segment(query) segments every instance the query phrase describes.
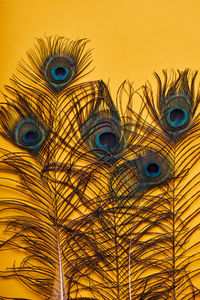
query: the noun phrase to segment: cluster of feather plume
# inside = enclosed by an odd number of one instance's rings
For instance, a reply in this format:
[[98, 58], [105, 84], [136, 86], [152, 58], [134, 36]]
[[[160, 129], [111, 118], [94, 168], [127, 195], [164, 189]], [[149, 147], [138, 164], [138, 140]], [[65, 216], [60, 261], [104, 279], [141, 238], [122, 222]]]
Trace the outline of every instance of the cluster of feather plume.
[[[77, 83], [77, 79], [84, 77], [91, 62], [91, 51], [86, 49], [87, 39], [72, 41], [60, 37], [50, 38], [38, 39], [35, 49], [28, 52], [28, 60], [20, 63], [17, 75], [13, 76], [10, 85], [5, 87], [0, 108], [1, 136], [12, 143], [12, 151], [1, 145], [0, 150], [0, 202], [1, 224], [5, 231], [2, 235], [0, 249], [5, 255], [9, 249], [16, 249], [23, 257], [20, 264], [14, 263], [12, 268], [0, 270], [1, 280], [7, 282], [12, 277], [33, 290], [33, 296], [53, 300], [103, 300], [198, 299], [200, 288], [200, 253], [199, 248], [200, 234], [199, 176], [198, 165], [200, 150], [200, 116], [198, 112], [200, 96], [195, 85], [197, 73], [187, 70], [168, 73], [164, 70], [161, 77], [155, 73], [157, 85], [157, 96], [149, 83], [134, 92], [132, 84], [126, 81], [119, 87], [116, 100], [112, 99], [108, 86], [101, 80]], [[12, 296], [0, 295], [0, 299], [17, 299], [14, 290]]]

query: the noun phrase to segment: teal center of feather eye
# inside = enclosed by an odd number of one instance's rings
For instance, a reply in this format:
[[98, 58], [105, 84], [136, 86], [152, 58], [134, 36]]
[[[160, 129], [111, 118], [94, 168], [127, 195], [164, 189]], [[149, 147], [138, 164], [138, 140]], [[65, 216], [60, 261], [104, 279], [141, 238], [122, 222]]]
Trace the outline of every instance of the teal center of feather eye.
[[66, 68], [61, 66], [55, 66], [57, 67], [52, 67], [51, 70], [51, 75], [54, 80], [65, 80], [67, 77], [69, 73], [69, 69]]
[[167, 113], [167, 121], [170, 125], [171, 126], [175, 128], [182, 126], [187, 122], [188, 118], [188, 111], [184, 109], [179, 108], [175, 108], [173, 109], [169, 109]]
[[157, 177], [161, 174], [161, 170], [160, 166], [156, 163], [155, 162], [151, 162], [144, 166], [143, 171], [143, 172], [145, 175], [145, 176], [153, 178]]
[[37, 142], [39, 137], [39, 135], [37, 131], [35, 130], [30, 130], [25, 133], [24, 134], [22, 137], [23, 142], [27, 144], [33, 144]]
[[95, 139], [95, 143], [97, 147], [98, 148], [107, 151], [113, 151], [118, 145], [119, 138], [118, 137], [115, 133], [111, 132], [104, 132], [96, 135]]

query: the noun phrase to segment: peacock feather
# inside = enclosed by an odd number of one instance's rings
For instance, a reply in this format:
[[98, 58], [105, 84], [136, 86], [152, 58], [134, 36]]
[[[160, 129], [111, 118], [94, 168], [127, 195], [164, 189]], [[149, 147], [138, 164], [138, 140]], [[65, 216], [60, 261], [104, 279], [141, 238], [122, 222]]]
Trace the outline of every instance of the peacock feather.
[[[200, 125], [199, 104], [200, 96], [195, 84], [197, 73], [187, 70], [170, 73], [163, 70], [163, 78], [156, 73], [157, 95], [149, 82], [137, 91], [129, 81], [122, 82], [114, 101], [108, 85], [101, 80], [77, 83], [79, 79], [86, 75], [91, 61], [91, 51], [86, 49], [87, 40], [70, 41], [60, 37], [39, 39], [34, 49], [28, 52], [28, 60], [20, 63], [17, 74], [12, 77], [10, 85], [6, 86], [1, 100], [0, 115], [1, 136], [13, 144], [12, 151], [2, 145], [0, 149], [1, 223], [4, 230], [1, 241], [0, 248], [5, 254], [12, 248], [24, 255], [19, 264], [13, 262], [13, 267], [0, 270], [1, 279], [6, 281], [13, 277], [33, 290], [41, 299], [66, 300], [159, 299], [198, 299], [199, 291], [199, 260], [198, 239], [200, 210], [198, 206], [199, 196], [199, 170], [198, 172]], [[13, 292], [12, 298], [1, 294], [0, 299], [18, 299]]]

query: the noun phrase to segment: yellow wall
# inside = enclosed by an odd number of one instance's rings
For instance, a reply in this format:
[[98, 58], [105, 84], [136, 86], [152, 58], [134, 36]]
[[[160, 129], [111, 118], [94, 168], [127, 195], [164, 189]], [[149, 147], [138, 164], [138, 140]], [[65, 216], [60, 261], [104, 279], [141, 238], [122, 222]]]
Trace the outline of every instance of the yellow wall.
[[[74, 39], [85, 37], [90, 40], [89, 48], [94, 48], [93, 55], [93, 65], [96, 69], [87, 76], [87, 80], [103, 79], [106, 83], [110, 79], [111, 93], [115, 95], [118, 87], [123, 80], [128, 79], [134, 82], [135, 89], [139, 87], [148, 79], [152, 81], [152, 71], [159, 71], [164, 68], [186, 68], [199, 69], [200, 63], [200, 0], [170, 0], [166, 1], [156, 0], [78, 0], [0, 0], [0, 25], [1, 29], [0, 40], [0, 85], [1, 91], [5, 84], [9, 83], [9, 78], [15, 70], [17, 64], [21, 57], [25, 57], [26, 51], [33, 46], [34, 39], [46, 35], [59, 35]], [[12, 281], [12, 289], [17, 291], [15, 296], [33, 298], [32, 294], [24, 291], [23, 287], [15, 281]], [[0, 294], [10, 296], [11, 281], [8, 285], [0, 282]], [[6, 265], [6, 260], [2, 258], [2, 264]], [[11, 259], [6, 256], [7, 261]]]
[[9, 77], [15, 70], [16, 65], [20, 58], [25, 56], [25, 52], [33, 45], [34, 38], [46, 35], [61, 35], [73, 39], [87, 37], [90, 41], [90, 47], [94, 49], [93, 55], [95, 70], [87, 79], [102, 79], [106, 81], [110, 79], [115, 88], [126, 78], [135, 82], [135, 87], [139, 87], [146, 79], [152, 79], [151, 74], [154, 70], [158, 71], [163, 68], [182, 68], [189, 67], [195, 69], [199, 69], [200, 45], [200, 4], [198, 0], [170, 0], [166, 1], [154, 0], [150, 1], [146, 0], [137, 1], [133, 0], [97, 1], [91, 0], [59, 0], [55, 1], [49, 0], [0, 0], [1, 16], [0, 20], [1, 26], [0, 46], [1, 62], [1, 72], [0, 81], [1, 85], [6, 84]]

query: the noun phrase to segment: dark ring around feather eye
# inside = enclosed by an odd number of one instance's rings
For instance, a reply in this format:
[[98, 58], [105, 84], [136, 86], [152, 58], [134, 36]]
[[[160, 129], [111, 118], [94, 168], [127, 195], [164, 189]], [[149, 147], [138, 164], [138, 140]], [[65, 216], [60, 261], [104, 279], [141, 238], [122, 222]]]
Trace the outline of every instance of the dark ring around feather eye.
[[67, 77], [69, 73], [69, 69], [66, 68], [61, 66], [55, 66], [57, 67], [52, 67], [51, 71], [51, 75], [54, 80], [65, 80]]
[[146, 164], [143, 168], [143, 174], [148, 177], [155, 178], [159, 176], [162, 172], [160, 167], [158, 163], [154, 162], [153, 162]]
[[98, 148], [102, 150], [109, 151], [109, 152], [114, 150], [118, 147], [119, 143], [119, 138], [115, 133], [111, 132], [101, 132], [95, 136], [95, 144], [97, 147]]
[[168, 110], [166, 118], [168, 123], [170, 126], [175, 128], [183, 126], [188, 120], [189, 115], [187, 110], [178, 107], [176, 108], [170, 109]]
[[44, 129], [33, 120], [31, 119], [25, 119], [20, 122], [17, 125], [14, 132], [14, 137], [17, 144], [22, 147], [25, 148], [35, 151], [39, 149], [43, 143], [46, 137], [46, 133]]
[[44, 70], [44, 74], [49, 84], [56, 89], [60, 89], [70, 83], [73, 79], [76, 73], [76, 66], [73, 57], [68, 56], [56, 55], [54, 56], [49, 58], [47, 62]]

